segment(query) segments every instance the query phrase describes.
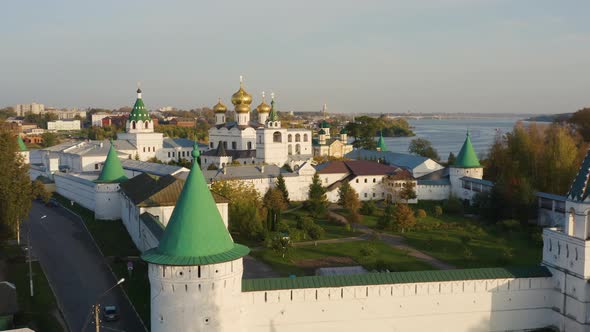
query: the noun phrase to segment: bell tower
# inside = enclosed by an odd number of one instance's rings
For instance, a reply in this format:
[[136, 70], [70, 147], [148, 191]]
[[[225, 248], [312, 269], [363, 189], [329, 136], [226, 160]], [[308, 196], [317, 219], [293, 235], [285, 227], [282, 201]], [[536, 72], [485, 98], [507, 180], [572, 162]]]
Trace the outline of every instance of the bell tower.
[[271, 102], [270, 111], [266, 120], [264, 127], [261, 127], [256, 130], [257, 141], [256, 148], [256, 156], [259, 163], [275, 164], [276, 165], [281, 166], [288, 160], [287, 141], [287, 130], [282, 128], [278, 113], [275, 108], [274, 94], [271, 94]]

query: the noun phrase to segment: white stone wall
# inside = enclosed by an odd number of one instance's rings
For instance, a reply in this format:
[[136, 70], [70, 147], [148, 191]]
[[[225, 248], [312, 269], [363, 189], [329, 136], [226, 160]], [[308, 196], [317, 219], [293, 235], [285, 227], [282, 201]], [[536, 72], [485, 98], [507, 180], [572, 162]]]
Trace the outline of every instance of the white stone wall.
[[121, 219], [121, 208], [120, 210], [121, 200], [119, 190], [120, 188], [118, 183], [98, 183], [95, 187], [95, 208], [94, 210], [96, 219], [109, 220], [114, 220]]
[[249, 145], [251, 149], [256, 149], [256, 131], [254, 128], [248, 127], [242, 130], [236, 127], [234, 127], [229, 130], [225, 127], [218, 129], [216, 127], [212, 127], [209, 131], [209, 144], [210, 149], [216, 149], [220, 141], [223, 142], [223, 141], [227, 142], [227, 150], [234, 150], [232, 147], [234, 141], [236, 144], [236, 150], [248, 150]]
[[449, 198], [450, 192], [450, 185], [424, 185], [418, 184], [416, 187], [417, 200], [445, 200]]
[[159, 332], [182, 331], [184, 332], [197, 331], [244, 331], [243, 326], [240, 321], [240, 303], [242, 271], [242, 258], [236, 260], [218, 264], [194, 266], [166, 266], [149, 264], [148, 272], [150, 281], [151, 303], [151, 332]]
[[322, 288], [246, 292], [242, 292], [242, 331], [254, 332], [261, 331], [399, 331], [510, 331], [539, 328], [551, 325], [558, 320], [559, 314], [553, 311], [556, 294], [552, 278], [524, 278], [401, 284]]
[[54, 178], [57, 193], [67, 198], [92, 211], [95, 211], [95, 183], [86, 179], [64, 173], [55, 173]]
[[80, 120], [69, 120], [67, 121], [57, 120], [55, 121], [51, 121], [47, 122], [47, 129], [51, 131], [51, 130], [60, 131], [65, 131], [80, 130], [81, 128]]

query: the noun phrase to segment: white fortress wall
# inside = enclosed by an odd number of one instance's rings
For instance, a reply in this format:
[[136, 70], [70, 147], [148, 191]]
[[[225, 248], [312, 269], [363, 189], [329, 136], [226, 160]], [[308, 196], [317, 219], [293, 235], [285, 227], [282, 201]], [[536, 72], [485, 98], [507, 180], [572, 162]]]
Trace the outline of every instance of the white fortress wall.
[[416, 187], [416, 194], [418, 200], [445, 200], [449, 198], [450, 194], [450, 185], [426, 185], [418, 183]]
[[65, 173], [58, 173], [60, 172], [54, 174], [54, 178], [57, 193], [71, 200], [92, 211], [95, 211], [95, 183], [89, 180], [76, 176]]
[[105, 220], [114, 220], [121, 219], [121, 213], [120, 202], [121, 198], [119, 192], [119, 183], [96, 183], [95, 204], [95, 218]]
[[561, 319], [559, 313], [553, 310], [558, 295], [552, 278], [537, 278], [466, 280], [439, 282], [297, 289], [242, 292], [242, 326], [245, 331], [349, 331], [353, 330], [370, 331], [497, 331], [531, 329], [553, 325]]

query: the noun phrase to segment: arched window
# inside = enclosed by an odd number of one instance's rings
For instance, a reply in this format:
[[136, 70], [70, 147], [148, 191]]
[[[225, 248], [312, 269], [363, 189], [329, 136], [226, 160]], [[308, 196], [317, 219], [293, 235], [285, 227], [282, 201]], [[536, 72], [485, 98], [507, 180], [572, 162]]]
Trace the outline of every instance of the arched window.
[[288, 142], [292, 142], [292, 136], [290, 133], [288, 136]]
[[296, 144], [295, 147], [295, 153], [297, 154], [301, 154], [301, 149], [300, 144]]
[[247, 145], [247, 149], [250, 150], [252, 149], [252, 142], [248, 142]]
[[132, 126], [132, 129], [136, 129], [136, 122], [134, 121], [131, 122]]
[[226, 150], [227, 148], [227, 141], [223, 141], [223, 145]]
[[303, 140], [304, 142], [308, 142], [308, 135], [306, 134], [303, 135]]
[[292, 146], [290, 143], [288, 146], [288, 155], [292, 155]]
[[146, 120], [144, 124], [144, 128], [148, 129], [149, 127], [149, 121]]
[[300, 134], [296, 134], [295, 137], [295, 142], [300, 142], [301, 137]]
[[273, 142], [278, 143], [282, 142], [282, 137], [281, 133], [277, 131], [273, 133]]
[[575, 221], [575, 212], [573, 208], [571, 208], [568, 217], [567, 233], [569, 236], [573, 236], [574, 235]]

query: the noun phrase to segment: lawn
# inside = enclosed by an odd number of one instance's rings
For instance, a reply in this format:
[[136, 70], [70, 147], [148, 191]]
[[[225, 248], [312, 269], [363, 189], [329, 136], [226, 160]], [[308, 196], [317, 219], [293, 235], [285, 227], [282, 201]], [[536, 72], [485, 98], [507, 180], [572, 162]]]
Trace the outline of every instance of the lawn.
[[[471, 218], [446, 213], [440, 216], [433, 216], [434, 207], [441, 203], [425, 201], [412, 206], [416, 211], [419, 207], [429, 214], [423, 218], [417, 218], [416, 227], [411, 231], [403, 233], [391, 232], [403, 236], [409, 245], [436, 258], [460, 268], [496, 267], [509, 266], [538, 265], [541, 259], [542, 242], [541, 237], [541, 228], [534, 226], [523, 226], [509, 230]], [[383, 210], [378, 208], [374, 216], [363, 216], [363, 224], [376, 229], [376, 222]]]
[[[252, 252], [251, 255], [268, 264], [276, 271], [283, 276], [295, 275], [300, 276], [315, 274], [315, 267], [311, 267], [315, 261], [320, 267], [327, 258], [339, 257], [350, 258], [349, 262], [345, 262], [341, 264], [330, 262], [328, 266], [339, 266], [361, 265], [368, 270], [410, 271], [421, 270], [430, 270], [434, 268], [428, 264], [406, 254], [406, 252], [392, 247], [378, 240], [372, 241], [357, 241], [314, 245], [307, 246], [293, 247], [287, 257], [283, 258], [280, 254], [270, 249], [266, 249]], [[367, 251], [367, 246], [371, 247]]]
[[18, 327], [29, 327], [38, 331], [58, 332], [63, 330], [63, 328], [56, 317], [60, 314], [57, 307], [54, 295], [42, 270], [38, 262], [32, 262], [34, 290], [34, 296], [30, 297], [29, 288], [28, 266], [24, 254], [17, 246], [0, 247], [0, 256], [7, 264], [5, 269], [7, 280], [15, 284], [17, 291], [18, 300], [20, 312], [15, 315], [15, 325]]
[[[331, 239], [355, 237], [361, 234], [351, 230], [347, 230], [346, 226], [339, 223], [330, 221], [326, 218], [312, 218], [316, 224], [320, 226], [325, 230], [325, 234], [321, 239]], [[296, 218], [299, 216], [310, 216], [309, 212], [304, 209], [298, 209], [291, 212], [285, 213], [281, 215], [281, 220], [287, 223], [289, 227], [296, 228]], [[303, 239], [299, 241], [310, 241], [310, 239]]]
[[[55, 193], [54, 197], [68, 208], [82, 217], [87, 227], [95, 241], [107, 259], [112, 271], [116, 274], [117, 279], [126, 278], [126, 281], [122, 285], [133, 305], [139, 314], [142, 320], [149, 330], [150, 318], [150, 292], [149, 281], [147, 271], [147, 264], [139, 258], [140, 253], [137, 249], [129, 236], [127, 231], [120, 220], [111, 221], [109, 220], [95, 220], [93, 212], [75, 203], [72, 207], [69, 200]], [[127, 261], [133, 261], [134, 269], [130, 276], [127, 270]]]

